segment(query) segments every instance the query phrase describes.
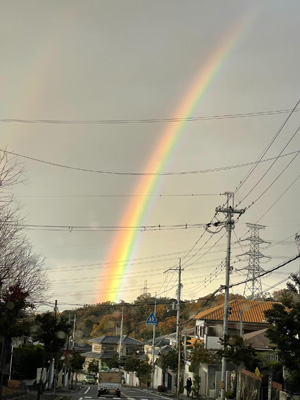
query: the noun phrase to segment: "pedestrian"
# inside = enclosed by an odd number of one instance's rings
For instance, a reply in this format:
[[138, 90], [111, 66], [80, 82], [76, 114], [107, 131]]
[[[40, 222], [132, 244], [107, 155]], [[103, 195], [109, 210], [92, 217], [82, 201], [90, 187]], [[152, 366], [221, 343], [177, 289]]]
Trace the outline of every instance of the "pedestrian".
[[187, 380], [186, 384], [187, 396], [188, 398], [189, 396], [191, 391], [192, 383], [192, 379], [189, 377]]

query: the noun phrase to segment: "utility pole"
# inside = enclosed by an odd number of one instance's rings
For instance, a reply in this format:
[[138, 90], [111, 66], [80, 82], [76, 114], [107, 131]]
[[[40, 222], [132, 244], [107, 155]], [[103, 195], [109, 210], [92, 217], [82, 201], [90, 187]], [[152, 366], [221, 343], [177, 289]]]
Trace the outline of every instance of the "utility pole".
[[[155, 349], [155, 342], [156, 326], [157, 325], [153, 324], [153, 332], [152, 349], [152, 389], [154, 386], [154, 367]], [[155, 293], [155, 298], [154, 315], [156, 319], [156, 308], [157, 308], [156, 304], [157, 300], [156, 295]]]
[[178, 271], [179, 275], [178, 280], [177, 299], [177, 303], [176, 307], [177, 311], [176, 335], [176, 348], [178, 352], [178, 364], [177, 379], [177, 383], [176, 394], [177, 396], [179, 392], [180, 378], [180, 350], [181, 352], [180, 345], [180, 311], [181, 291], [182, 286], [181, 281], [181, 274], [182, 270], [181, 265], [181, 257], [179, 260], [179, 266], [176, 268], [171, 268], [164, 272], [167, 272], [173, 270]]
[[177, 325], [176, 332], [176, 349], [178, 349], [179, 345], [179, 339], [180, 319], [180, 308], [181, 290], [182, 286], [181, 281], [181, 274], [182, 270], [181, 265], [181, 257], [179, 260], [179, 266], [176, 268], [171, 268], [163, 272], [165, 273], [172, 270], [174, 271], [178, 271], [179, 273], [178, 283], [177, 296], [177, 303], [176, 307], [177, 313], [177, 318], [176, 327]]
[[[57, 377], [58, 359], [58, 352], [56, 352], [55, 357], [53, 360], [53, 368], [54, 366], [53, 375], [54, 391], [54, 395], [56, 395], [57, 381]], [[58, 304], [57, 300], [55, 300], [55, 304], [54, 311], [55, 320], [57, 319]], [[57, 325], [57, 321], [55, 321], [55, 325], [56, 323]]]
[[179, 338], [178, 355], [178, 364], [177, 379], [176, 396], [177, 398], [180, 392], [180, 375], [181, 369], [180, 371], [181, 359], [181, 336], [179, 331]]
[[[299, 254], [300, 252], [300, 235], [298, 234], [295, 235], [295, 240], [297, 247]], [[299, 260], [299, 277], [300, 275], [300, 258]]]
[[[230, 272], [231, 268], [230, 264], [231, 248], [231, 232], [234, 227], [234, 221], [232, 218], [232, 214], [237, 214], [242, 215], [245, 211], [245, 209], [238, 210], [234, 208], [234, 193], [230, 192], [226, 192], [227, 200], [226, 207], [216, 207], [216, 213], [223, 212], [226, 216], [226, 220], [225, 224], [228, 234], [227, 247], [226, 268], [225, 283], [224, 290], [225, 288], [224, 309], [223, 334], [223, 338], [228, 335], [228, 318], [229, 298], [229, 294]], [[226, 371], [227, 361], [225, 357], [222, 357], [221, 385], [221, 400], [225, 400], [225, 391]], [[230, 200], [232, 201], [230, 206]]]
[[119, 364], [121, 359], [122, 348], [123, 332], [123, 325], [124, 311], [122, 306], [121, 326], [120, 333], [120, 338], [119, 342], [120, 340], [119, 347]]
[[177, 296], [177, 320], [176, 339], [176, 348], [179, 349], [180, 337], [180, 310], [181, 292], [181, 286], [182, 288], [181, 281], [181, 257], [179, 260], [178, 274], [179, 273], [178, 283]]
[[73, 325], [72, 340], [72, 344], [71, 349], [74, 350], [75, 342], [75, 338], [76, 322], [76, 312], [74, 315]]

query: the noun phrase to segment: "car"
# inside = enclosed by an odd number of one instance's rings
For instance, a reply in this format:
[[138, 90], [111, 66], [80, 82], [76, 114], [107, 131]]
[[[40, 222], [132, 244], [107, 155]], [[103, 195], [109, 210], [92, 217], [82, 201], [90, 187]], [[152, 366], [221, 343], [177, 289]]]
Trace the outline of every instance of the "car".
[[94, 384], [96, 383], [96, 379], [95, 376], [91, 375], [87, 375], [83, 378], [82, 383], [85, 384]]

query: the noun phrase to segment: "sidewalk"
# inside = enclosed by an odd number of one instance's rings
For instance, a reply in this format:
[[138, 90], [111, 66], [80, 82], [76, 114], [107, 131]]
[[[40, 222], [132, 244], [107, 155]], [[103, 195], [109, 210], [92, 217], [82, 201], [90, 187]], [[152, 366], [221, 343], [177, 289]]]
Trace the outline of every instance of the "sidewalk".
[[[48, 391], [47, 390], [42, 393], [41, 394], [40, 399], [43, 400], [71, 400], [72, 396], [72, 394], [76, 392], [80, 389], [80, 385], [77, 386], [72, 388], [72, 389], [68, 387], [61, 387], [57, 388], [56, 393], [57, 394], [54, 394], [53, 389]], [[37, 398], [37, 390], [32, 390], [32, 388], [29, 392], [21, 396], [15, 397], [16, 399], [21, 400], [36, 400]]]
[[[179, 393], [177, 396], [176, 393], [170, 391], [164, 392], [158, 392], [158, 390], [154, 388], [147, 388], [147, 390], [148, 390], [163, 397], [170, 399], [170, 398], [174, 399], [185, 400], [191, 400], [196, 399], [190, 396], [189, 397], [186, 395], [182, 393]], [[202, 397], [197, 398], [197, 400], [207, 400], [207, 397]]]

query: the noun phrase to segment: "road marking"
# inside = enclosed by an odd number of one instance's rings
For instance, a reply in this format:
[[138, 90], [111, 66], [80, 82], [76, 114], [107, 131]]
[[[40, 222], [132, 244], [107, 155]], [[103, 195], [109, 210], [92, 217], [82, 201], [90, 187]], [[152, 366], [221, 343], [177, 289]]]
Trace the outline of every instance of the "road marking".
[[84, 394], [87, 394], [90, 389], [90, 387], [88, 387], [86, 391], [85, 390]]

